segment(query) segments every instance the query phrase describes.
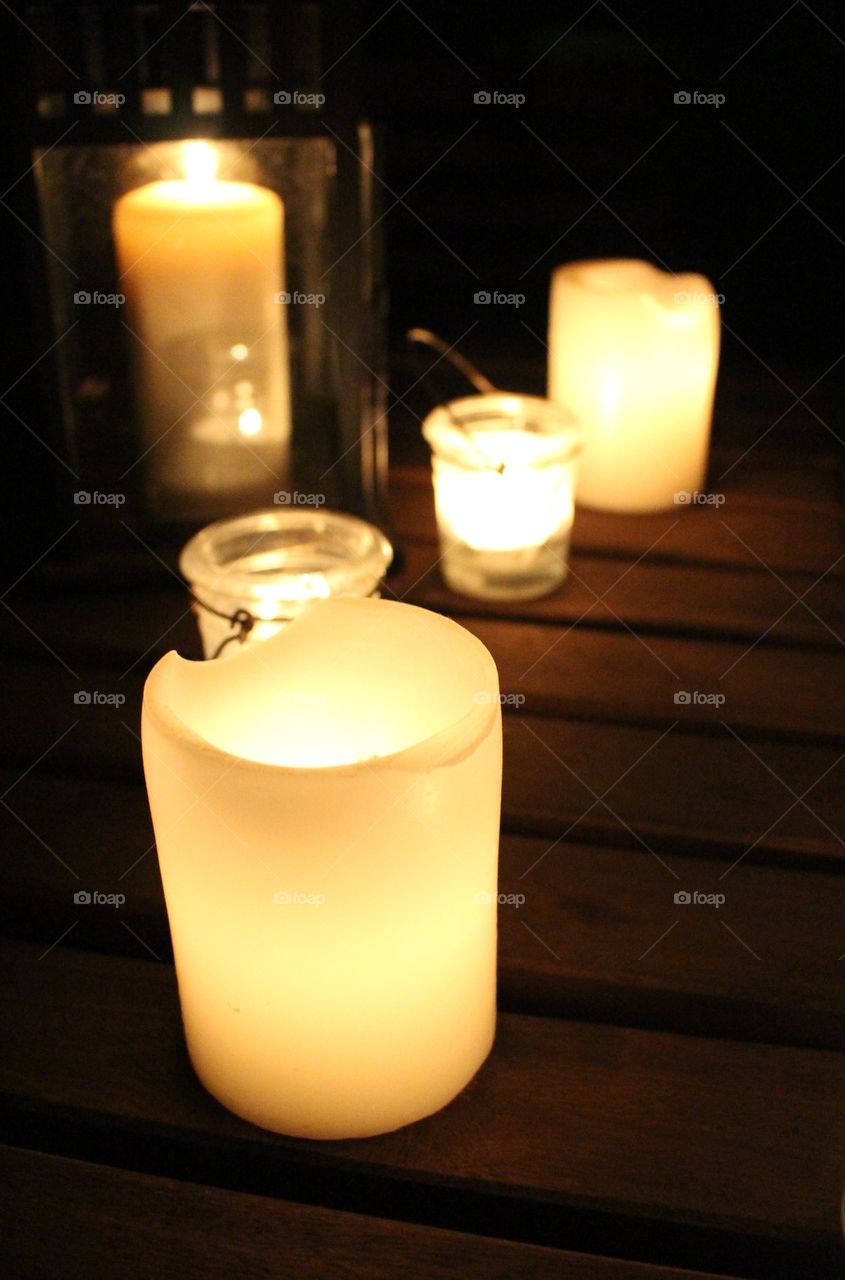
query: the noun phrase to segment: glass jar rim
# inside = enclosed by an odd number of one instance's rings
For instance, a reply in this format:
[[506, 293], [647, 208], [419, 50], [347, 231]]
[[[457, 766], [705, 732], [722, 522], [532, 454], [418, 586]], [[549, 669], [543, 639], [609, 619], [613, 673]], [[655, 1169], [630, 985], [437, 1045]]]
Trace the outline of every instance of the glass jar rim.
[[492, 457], [488, 457], [474, 438], [474, 432], [483, 430], [488, 434], [509, 429], [522, 432], [535, 446], [533, 455], [506, 464], [508, 468], [544, 466], [573, 459], [581, 452], [582, 434], [576, 418], [568, 409], [546, 398], [518, 393], [497, 392], [460, 398], [438, 406], [428, 414], [422, 425], [422, 433], [435, 455], [474, 469], [502, 469]]
[[[284, 507], [256, 511], [237, 517], [217, 521], [200, 530], [182, 549], [179, 559], [179, 570], [192, 588], [228, 597], [239, 604], [269, 599], [301, 601], [301, 594], [284, 590], [306, 576], [319, 575], [326, 580], [329, 594], [343, 594], [349, 590], [350, 579], [367, 579], [374, 588], [392, 561], [394, 548], [378, 528], [357, 517], [330, 510], [298, 510]], [[328, 564], [315, 563], [312, 569], [301, 563], [289, 569], [281, 566], [269, 573], [257, 571], [237, 571], [229, 568], [223, 550], [253, 537], [255, 546], [269, 537], [298, 532], [316, 542], [322, 538], [332, 539], [337, 562]]]

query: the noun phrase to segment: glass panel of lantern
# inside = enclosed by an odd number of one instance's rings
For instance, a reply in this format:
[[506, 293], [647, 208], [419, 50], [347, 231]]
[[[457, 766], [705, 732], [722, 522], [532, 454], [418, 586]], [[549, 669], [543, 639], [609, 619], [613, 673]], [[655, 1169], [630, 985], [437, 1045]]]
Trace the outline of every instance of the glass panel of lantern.
[[373, 132], [360, 109], [352, 37], [335, 11], [330, 24], [318, 5], [230, 1], [183, 6], [103, 1], [85, 5], [77, 22], [61, 6], [32, 4], [26, 18], [32, 28], [32, 169], [43, 249], [39, 265], [55, 349], [55, 413], [45, 398], [41, 429], [49, 446], [72, 464], [81, 492], [125, 495], [124, 515], [165, 543], [210, 520], [276, 502], [311, 500], [382, 522], [387, 458], [383, 390], [385, 309], [379, 237], [377, 168]]

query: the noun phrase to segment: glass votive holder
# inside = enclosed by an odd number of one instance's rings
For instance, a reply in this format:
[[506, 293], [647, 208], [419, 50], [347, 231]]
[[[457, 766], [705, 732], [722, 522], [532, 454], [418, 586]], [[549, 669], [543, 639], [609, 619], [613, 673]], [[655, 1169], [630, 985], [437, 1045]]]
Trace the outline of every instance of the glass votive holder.
[[355, 517], [327, 510], [264, 510], [210, 524], [189, 541], [181, 552], [179, 566], [190, 588], [205, 658], [226, 656], [246, 645], [268, 638], [318, 598], [379, 596], [379, 584], [393, 557], [392, 545], [377, 528]]
[[540, 397], [498, 393], [465, 397], [437, 407], [423, 422], [423, 433], [432, 450], [433, 483], [444, 580], [453, 591], [487, 599], [527, 599], [552, 592], [566, 577], [580, 436], [576, 421], [566, 410]]

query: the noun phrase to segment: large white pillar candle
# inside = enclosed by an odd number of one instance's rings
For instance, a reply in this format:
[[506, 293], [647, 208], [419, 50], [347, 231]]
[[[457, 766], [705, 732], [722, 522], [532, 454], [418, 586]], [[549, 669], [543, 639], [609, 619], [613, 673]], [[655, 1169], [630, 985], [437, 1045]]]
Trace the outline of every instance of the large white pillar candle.
[[185, 143], [186, 179], [154, 182], [128, 192], [114, 206], [113, 229], [133, 358], [142, 448], [152, 503], [165, 515], [189, 517], [222, 514], [233, 495], [247, 500], [272, 493], [286, 473], [290, 427], [290, 401], [286, 309], [277, 299], [284, 287], [283, 204], [274, 192], [252, 183], [225, 181], [215, 178], [216, 156], [208, 142]]
[[704, 276], [692, 274], [673, 275], [639, 260], [580, 261], [557, 268], [552, 277], [550, 304], [548, 395], [574, 413], [584, 432], [577, 496], [584, 505], [611, 510], [637, 512], [672, 507], [676, 494], [699, 491], [705, 483], [710, 428], [719, 350], [718, 296]]
[[489, 1054], [495, 1030], [496, 900], [501, 768], [501, 717], [496, 666], [483, 644], [456, 623], [416, 607], [380, 600], [320, 601], [264, 643], [246, 648], [224, 663], [189, 663], [171, 652], [154, 667], [145, 688], [142, 731], [145, 771], [171, 931], [187, 1044], [198, 1078], [221, 1103], [246, 1119], [271, 1130], [314, 1138], [358, 1137], [389, 1131], [443, 1108], [467, 1083]]

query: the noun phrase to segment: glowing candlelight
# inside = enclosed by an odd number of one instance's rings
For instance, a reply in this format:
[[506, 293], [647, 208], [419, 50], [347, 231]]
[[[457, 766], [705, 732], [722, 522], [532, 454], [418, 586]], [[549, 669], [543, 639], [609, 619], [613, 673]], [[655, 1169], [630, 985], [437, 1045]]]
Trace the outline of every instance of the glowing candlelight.
[[271, 493], [286, 472], [290, 426], [287, 315], [275, 298], [284, 287], [283, 205], [276, 193], [252, 183], [224, 181], [216, 176], [217, 154], [206, 141], [190, 141], [183, 148], [184, 179], [158, 181], [130, 191], [115, 204], [113, 220], [117, 258], [127, 302], [127, 323], [134, 335], [133, 350], [142, 441], [153, 504], [165, 515], [188, 517], [221, 514], [232, 496], [254, 501]]
[[441, 1109], [465, 1086], [490, 1052], [495, 1030], [496, 902], [501, 763], [501, 716], [496, 668], [484, 645], [457, 624], [425, 610], [392, 602], [348, 599], [316, 603], [278, 634], [222, 663], [189, 663], [170, 653], [155, 666], [145, 688], [142, 729], [144, 764], [171, 930], [187, 1044], [198, 1077], [218, 1100], [244, 1118], [271, 1130], [315, 1138], [358, 1137], [389, 1131]]

